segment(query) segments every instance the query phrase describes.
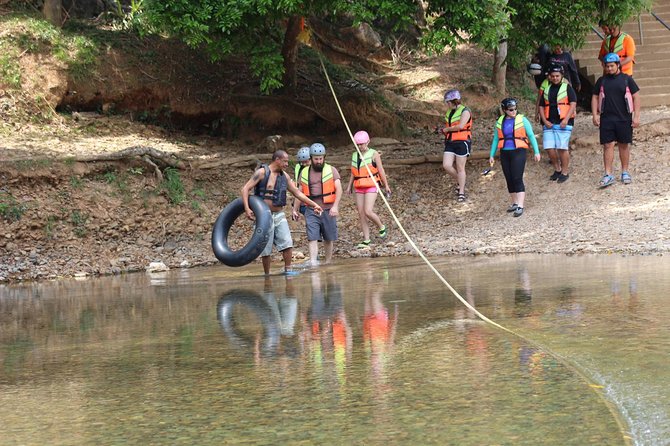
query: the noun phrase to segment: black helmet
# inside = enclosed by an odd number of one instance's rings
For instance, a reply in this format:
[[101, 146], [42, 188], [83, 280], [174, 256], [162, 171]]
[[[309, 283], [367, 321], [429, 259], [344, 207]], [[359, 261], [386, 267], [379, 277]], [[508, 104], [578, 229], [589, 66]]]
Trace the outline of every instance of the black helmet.
[[518, 106], [517, 105], [517, 100], [514, 98], [509, 97], [504, 99], [501, 102], [501, 107], [503, 111], [506, 109], [514, 107]]
[[556, 72], [563, 74], [564, 74], [564, 69], [562, 65], [554, 64], [553, 64], [549, 66], [548, 70], [548, 74]]

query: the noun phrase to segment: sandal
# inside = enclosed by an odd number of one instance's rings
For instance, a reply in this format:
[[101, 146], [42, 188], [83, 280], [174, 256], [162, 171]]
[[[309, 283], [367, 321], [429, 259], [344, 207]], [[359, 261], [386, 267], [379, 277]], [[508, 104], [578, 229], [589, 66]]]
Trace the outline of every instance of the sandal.
[[515, 203], [513, 203], [507, 208], [506, 212], [512, 212], [516, 211], [519, 206]]
[[561, 171], [554, 171], [554, 173], [549, 177], [550, 181], [554, 181], [558, 180], [561, 174]]
[[386, 227], [385, 225], [380, 228], [379, 231], [379, 237], [381, 238], [385, 238], [388, 232]]
[[621, 175], [621, 180], [623, 184], [630, 184], [632, 181], [632, 179], [630, 175], [627, 171], [623, 171]]
[[370, 245], [371, 241], [370, 240], [367, 240], [363, 241], [357, 245], [357, 248], [361, 249], [362, 248], [368, 248]]
[[605, 174], [601, 179], [599, 183], [599, 188], [604, 188], [609, 186], [615, 182], [615, 180], [613, 176], [608, 174]]
[[466, 201], [466, 198], [465, 194], [461, 194], [459, 193], [457, 197], [457, 202], [461, 203]]

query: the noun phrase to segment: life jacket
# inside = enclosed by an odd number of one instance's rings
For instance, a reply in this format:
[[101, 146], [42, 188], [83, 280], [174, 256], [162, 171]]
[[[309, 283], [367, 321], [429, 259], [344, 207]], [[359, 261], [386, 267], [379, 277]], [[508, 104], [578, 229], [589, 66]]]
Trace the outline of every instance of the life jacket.
[[305, 167], [308, 167], [309, 165], [306, 166], [299, 163], [298, 162], [295, 166], [295, 176], [294, 176], [296, 185], [297, 184], [299, 184], [300, 180], [301, 173]]
[[[617, 35], [613, 48], [611, 45], [612, 35], [607, 35], [604, 42], [605, 43], [605, 47], [608, 53], [617, 53], [621, 58], [622, 54], [618, 54], [624, 49], [624, 41], [627, 34], [621, 31], [618, 37]], [[627, 55], [623, 55], [624, 57]]]
[[[570, 109], [570, 105], [568, 95], [568, 82], [562, 82], [559, 87], [556, 99], [556, 106], [557, 106], [560, 119], [564, 119], [568, 113]], [[545, 118], [549, 120], [550, 112], [550, 105], [554, 105], [549, 103], [549, 92], [551, 85], [549, 85], [543, 92], [545, 114]], [[571, 117], [569, 118], [573, 118], [577, 115], [574, 111]]]
[[[632, 94], [629, 87], [628, 82], [629, 78], [627, 74], [623, 73], [619, 73], [625, 76], [625, 90], [624, 97], [628, 113], [632, 114], [634, 109], [633, 106], [633, 101]], [[601, 83], [599, 94], [598, 109], [598, 113], [602, 113], [604, 107], [605, 95], [604, 87], [604, 83], [607, 78], [606, 76], [603, 76]]]
[[504, 137], [502, 129], [502, 123], [506, 116], [500, 116], [496, 122], [496, 126], [498, 133], [498, 149], [500, 150], [503, 148], [505, 140], [514, 140], [515, 148], [520, 148], [529, 149], [530, 147], [529, 142], [523, 122], [523, 114], [517, 114], [514, 121], [513, 135], [509, 137]]
[[[462, 129], [450, 132], [445, 135], [447, 141], [471, 141], [472, 116], [470, 116], [469, 120]], [[460, 123], [462, 113], [467, 110], [470, 111], [468, 108], [462, 105], [458, 105], [455, 109], [451, 110], [445, 115], [445, 119], [447, 127], [453, 126]]]
[[300, 175], [300, 183], [302, 192], [311, 199], [322, 198], [324, 204], [330, 204], [335, 202], [336, 196], [336, 192], [332, 166], [324, 162], [322, 173], [321, 171], [322, 181], [322, 194], [316, 195], [311, 195], [310, 192], [309, 180], [310, 166], [305, 166]]
[[[375, 187], [380, 180], [380, 177], [374, 157], [377, 152], [373, 149], [369, 148], [363, 155], [362, 161], [357, 151], [352, 154], [352, 159], [351, 172], [354, 178], [354, 187], [361, 189]], [[369, 168], [373, 178], [370, 178], [366, 164]]]
[[273, 206], [282, 207], [286, 205], [287, 192], [288, 186], [288, 180], [287, 176], [283, 171], [278, 174], [275, 182], [274, 189], [270, 190], [267, 189], [269, 178], [271, 172], [269, 167], [266, 164], [261, 165], [265, 172], [264, 178], [255, 186], [254, 194], [261, 197], [266, 200], [271, 200]]

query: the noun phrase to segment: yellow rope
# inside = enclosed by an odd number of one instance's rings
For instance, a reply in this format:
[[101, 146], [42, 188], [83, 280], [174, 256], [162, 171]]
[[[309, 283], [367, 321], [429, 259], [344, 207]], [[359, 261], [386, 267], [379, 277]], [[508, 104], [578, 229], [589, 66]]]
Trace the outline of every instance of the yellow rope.
[[[422, 251], [415, 243], [406, 231], [390, 205], [384, 193], [381, 193], [381, 188], [378, 187], [378, 193], [392, 217], [395, 223], [405, 238], [420, 257], [441, 281], [463, 305], [469, 309], [482, 320], [499, 329], [523, 340], [541, 350], [543, 350], [561, 362], [565, 366], [579, 375], [589, 386], [604, 403], [617, 423], [624, 441], [628, 445], [632, 444], [632, 440], [626, 428], [626, 424], [616, 406], [606, 398], [598, 389], [602, 387], [596, 384], [582, 372], [564, 358], [546, 347], [539, 344], [516, 332], [501, 325], [490, 319], [481, 313], [457, 292], [427, 258]], [[336, 94], [320, 53], [317, 52], [323, 72], [326, 78], [328, 85], [348, 134], [361, 159], [363, 159], [363, 155], [355, 141]], [[370, 178], [374, 181], [374, 177], [368, 164], [364, 164]]]

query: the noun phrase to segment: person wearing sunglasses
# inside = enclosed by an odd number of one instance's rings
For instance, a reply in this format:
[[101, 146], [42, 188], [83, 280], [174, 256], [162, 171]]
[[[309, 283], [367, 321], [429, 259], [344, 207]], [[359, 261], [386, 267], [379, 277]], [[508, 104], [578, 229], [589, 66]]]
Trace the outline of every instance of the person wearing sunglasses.
[[540, 154], [536, 138], [530, 121], [523, 115], [517, 112], [517, 99], [509, 97], [502, 100], [501, 105], [502, 115], [497, 119], [494, 130], [490, 153], [489, 163], [493, 166], [495, 153], [500, 150], [500, 160], [510, 196], [511, 204], [506, 210], [515, 217], [519, 217], [524, 213], [525, 190], [523, 179], [526, 161], [526, 151], [532, 147], [535, 161], [540, 162]]

